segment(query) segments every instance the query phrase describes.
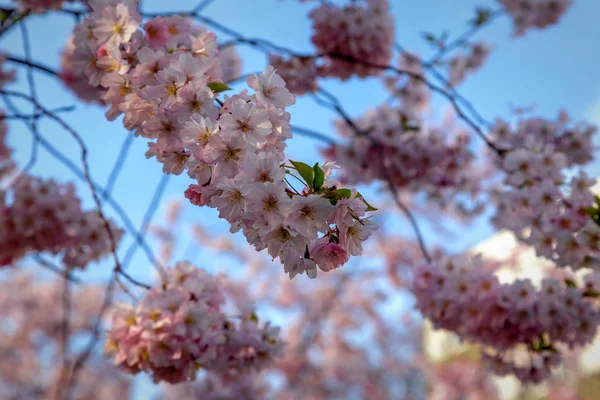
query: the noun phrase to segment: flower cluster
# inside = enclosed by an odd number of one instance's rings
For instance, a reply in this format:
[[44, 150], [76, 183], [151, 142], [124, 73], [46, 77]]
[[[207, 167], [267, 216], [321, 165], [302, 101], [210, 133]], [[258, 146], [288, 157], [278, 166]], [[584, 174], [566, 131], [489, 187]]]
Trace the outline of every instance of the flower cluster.
[[[497, 194], [497, 214], [493, 220], [497, 227], [512, 230], [517, 237], [535, 248], [538, 256], [546, 257], [560, 266], [569, 266], [575, 269], [597, 265], [600, 261], [600, 227], [589, 215], [590, 207], [594, 207], [595, 199], [590, 189], [595, 182], [582, 171], [567, 181], [563, 171], [566, 167], [585, 164], [591, 160], [593, 151], [591, 137], [597, 128], [585, 124], [571, 125], [566, 114], [562, 114], [557, 122], [536, 118], [522, 120], [515, 131], [503, 122], [498, 122], [493, 130], [495, 140], [501, 148], [510, 149], [503, 158], [501, 167], [507, 173], [505, 183], [508, 189]], [[561, 187], [568, 184], [567, 194]]]
[[354, 129], [343, 121], [339, 121], [336, 126], [341, 135], [352, 139], [348, 145], [333, 145], [325, 151], [326, 156], [334, 159], [343, 167], [345, 180], [351, 183], [362, 182], [371, 182], [375, 180], [390, 181], [396, 188], [412, 192], [423, 192], [436, 204], [447, 206], [453, 199], [457, 193], [475, 193], [479, 191], [480, 173], [474, 164], [474, 157], [469, 148], [469, 137], [460, 130], [454, 135], [448, 135], [448, 126], [420, 126], [420, 119], [408, 113], [401, 107], [383, 105], [368, 112], [362, 117], [354, 120], [356, 128], [368, 135], [357, 135]]
[[448, 60], [449, 72], [449, 80], [451, 85], [455, 86], [462, 82], [467, 76], [474, 73], [483, 66], [492, 48], [492, 47], [482, 42], [478, 42], [471, 45], [468, 52], [465, 54], [459, 54]]
[[522, 36], [528, 29], [535, 28], [543, 29], [558, 22], [561, 17], [567, 10], [573, 2], [572, 0], [498, 0], [503, 6], [506, 12], [512, 17], [514, 24], [514, 36]]
[[12, 159], [12, 149], [8, 147], [6, 143], [7, 130], [7, 125], [4, 119], [4, 113], [0, 110], [0, 183], [5, 177], [9, 176], [15, 167], [14, 162]]
[[314, 30], [312, 40], [319, 53], [325, 57], [325, 62], [321, 70], [321, 75], [335, 77], [345, 80], [354, 75], [361, 77], [374, 76], [381, 74], [382, 69], [372, 66], [387, 66], [391, 58], [394, 41], [394, 22], [392, 17], [389, 13], [389, 5], [387, 0], [362, 0], [342, 7], [326, 2], [310, 12]]
[[278, 73], [286, 83], [286, 87], [292, 94], [301, 95], [308, 93], [313, 93], [318, 90], [317, 79], [320, 75], [321, 69], [317, 64], [315, 58], [311, 57], [299, 57], [293, 56], [286, 60], [281, 55], [269, 55], [269, 64], [273, 66]]
[[[554, 278], [544, 278], [539, 291], [529, 280], [518, 280], [510, 284], [501, 284], [491, 272], [483, 268], [481, 259], [457, 257], [418, 266], [415, 271], [414, 289], [417, 299], [417, 306], [432, 322], [435, 328], [448, 330], [458, 334], [461, 338], [487, 346], [494, 350], [495, 354], [489, 355], [495, 372], [501, 374], [514, 373], [520, 380], [537, 382], [549, 376], [552, 367], [561, 361], [560, 344], [572, 347], [589, 344], [595, 336], [597, 326], [600, 322], [600, 313], [590, 298], [600, 295], [600, 275], [596, 273], [586, 275], [584, 288], [577, 288], [574, 284], [566, 285]], [[525, 360], [519, 359], [520, 352], [530, 356]]]
[[102, 97], [105, 91], [102, 87], [95, 87], [89, 84], [88, 79], [84, 74], [85, 69], [82, 68], [76, 69], [74, 65], [75, 53], [75, 46], [73, 42], [73, 35], [68, 40], [60, 55], [60, 67], [59, 76], [64, 85], [76, 95], [81, 100], [87, 103], [95, 103], [103, 105], [104, 103]]
[[64, 2], [72, 2], [76, 0], [14, 0], [21, 5], [21, 9], [27, 11], [38, 13], [42, 13], [48, 10], [57, 10], [61, 8]]
[[[147, 21], [143, 27], [145, 34], [138, 30], [139, 20], [137, 13], [120, 4], [95, 10], [75, 28], [75, 47], [73, 64], [92, 86], [102, 85], [108, 90], [102, 99], [110, 106], [106, 118], [113, 119], [124, 112], [123, 123], [127, 129], [136, 131], [136, 135], [152, 140], [146, 155], [161, 162], [165, 173], [180, 174], [185, 170], [197, 183], [189, 186], [184, 194], [194, 205], [218, 208], [219, 216], [230, 222], [232, 232], [242, 230], [248, 241], [260, 251], [266, 248], [273, 258], [279, 258], [290, 276], [306, 271], [309, 276], [316, 277], [316, 265], [326, 272], [347, 263], [350, 255], [360, 255], [362, 241], [366, 240], [375, 226], [364, 216], [371, 209], [357, 192], [326, 185], [324, 170], [317, 165], [313, 167], [301, 163], [285, 166], [285, 140], [291, 137], [290, 114], [284, 110], [296, 101], [272, 67], [266, 67], [262, 75], [247, 77], [247, 83], [256, 92], [252, 96], [245, 90], [222, 101], [215, 98], [218, 93], [229, 88], [221, 83], [222, 71], [216, 38], [212, 33], [192, 25], [182, 17], [158, 17]], [[304, 186], [302, 192], [287, 187], [285, 178], [288, 173], [302, 175]]]
[[6, 70], [4, 64], [5, 63], [7, 58], [5, 54], [4, 53], [0, 53], [0, 88], [1, 88], [8, 83], [15, 82], [16, 72], [15, 70]]
[[[2, 250], [0, 257], [0, 266], [7, 265], [23, 257], [29, 252], [50, 252], [54, 254], [61, 254], [63, 264], [69, 268], [85, 268], [88, 263], [98, 260], [111, 251], [111, 241], [104, 221], [96, 211], [83, 211], [73, 184], [60, 184], [52, 180], [45, 180], [25, 174], [22, 174], [14, 180], [8, 190], [0, 190], [0, 246]], [[114, 241], [118, 242], [123, 232], [108, 220]]]
[[220, 52], [221, 78], [223, 82], [228, 83], [234, 81], [242, 76], [242, 60], [238, 52], [234, 46], [227, 46], [222, 48]]
[[220, 282], [188, 262], [181, 262], [167, 270], [163, 281], [148, 291], [138, 305], [119, 304], [113, 309], [112, 322], [105, 346], [105, 354], [114, 356], [114, 362], [123, 370], [132, 374], [142, 371], [151, 373], [153, 380], [174, 383], [193, 380], [200, 368], [220, 374], [236, 375], [259, 370], [282, 353], [283, 343], [279, 338], [279, 328], [271, 327], [269, 323], [259, 325], [257, 316], [247, 306], [238, 318], [228, 318], [222, 309], [225, 299]]
[[402, 107], [407, 113], [416, 114], [421, 113], [429, 109], [431, 94], [425, 82], [410, 75], [415, 74], [421, 76], [425, 76], [423, 66], [419, 57], [411, 53], [403, 52], [400, 56], [398, 65], [400, 70], [408, 72], [409, 74], [389, 76], [384, 77], [384, 82], [387, 89], [394, 97], [398, 99]]

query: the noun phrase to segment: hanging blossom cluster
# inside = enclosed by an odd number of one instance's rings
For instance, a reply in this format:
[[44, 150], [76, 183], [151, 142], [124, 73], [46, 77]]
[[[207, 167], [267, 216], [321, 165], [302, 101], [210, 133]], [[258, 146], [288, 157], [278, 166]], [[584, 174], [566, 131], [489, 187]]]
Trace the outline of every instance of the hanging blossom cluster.
[[493, 139], [503, 148], [511, 149], [503, 159], [501, 168], [506, 172], [505, 190], [496, 193], [497, 215], [492, 219], [497, 227], [511, 230], [521, 240], [535, 248], [538, 255], [549, 259], [560, 266], [573, 268], [594, 267], [600, 264], [600, 228], [595, 217], [598, 205], [590, 188], [596, 181], [589, 179], [582, 170], [568, 181], [564, 173], [565, 168], [585, 164], [592, 160], [593, 151], [592, 136], [597, 130], [593, 125], [572, 123], [564, 112], [556, 121], [537, 118], [523, 119], [514, 129], [499, 120], [493, 130]]
[[[324, 56], [324, 64], [321, 70], [321, 75], [335, 77], [345, 80], [354, 75], [361, 77], [376, 76], [381, 74], [382, 70], [365, 64], [380, 66], [387, 66], [391, 58], [394, 41], [394, 21], [389, 12], [389, 4], [387, 0], [363, 0], [359, 2], [354, 2], [341, 7], [326, 2], [310, 12], [309, 16], [312, 20], [314, 30], [312, 40], [319, 54]], [[343, 56], [350, 59], [344, 61]]]
[[593, 299], [600, 295], [600, 274], [592, 273], [585, 276], [583, 287], [576, 287], [572, 281], [567, 284], [555, 278], [544, 278], [539, 290], [535, 288], [530, 280], [518, 280], [510, 284], [501, 284], [493, 273], [483, 267], [481, 260], [477, 258], [456, 257], [417, 266], [415, 272], [414, 289], [417, 299], [417, 306], [425, 316], [431, 320], [435, 328], [449, 330], [466, 340], [482, 344], [490, 349], [483, 352], [496, 373], [503, 375], [512, 373], [523, 382], [539, 382], [551, 375], [551, 368], [558, 365], [562, 359], [560, 348], [567, 346], [571, 348], [592, 343], [600, 320], [600, 311]]
[[[72, 34], [68, 39], [65, 46], [60, 55], [60, 65], [59, 76], [64, 85], [76, 95], [81, 100], [87, 103], [96, 103], [104, 106], [102, 98], [105, 92], [104, 88], [91, 86], [88, 79], [83, 72], [85, 67], [80, 64], [80, 68], [76, 69], [74, 64], [75, 54], [75, 46], [73, 42], [74, 38]], [[94, 62], [92, 59], [90, 63]]]
[[478, 42], [471, 45], [466, 53], [457, 55], [448, 60], [449, 76], [450, 85], [456, 86], [466, 79], [469, 75], [473, 74], [483, 66], [492, 48], [491, 46], [483, 42]]
[[317, 79], [321, 74], [322, 67], [320, 67], [314, 57], [299, 57], [295, 56], [287, 59], [279, 55], [269, 55], [269, 64], [273, 66], [277, 72], [286, 83], [286, 87], [292, 94], [301, 95], [316, 92], [318, 88]]
[[224, 83], [228, 83], [238, 79], [242, 76], [242, 60], [238, 52], [234, 46], [228, 46], [221, 48], [219, 54], [221, 69], [221, 78]]
[[359, 0], [341, 7], [327, 2], [323, 3], [309, 13], [313, 27], [312, 41], [317, 50], [318, 56], [304, 56], [292, 55], [287, 58], [277, 55], [269, 55], [269, 61], [285, 81], [290, 92], [299, 95], [316, 92], [317, 88], [317, 77], [334, 77], [345, 81], [353, 76], [366, 77], [380, 75], [383, 67], [388, 65], [392, 55], [394, 40], [394, 20], [390, 13], [388, 0]]
[[399, 58], [398, 64], [399, 70], [407, 71], [409, 74], [386, 76], [382, 79], [386, 88], [394, 98], [398, 100], [404, 110], [410, 114], [415, 114], [422, 113], [428, 110], [430, 105], [431, 94], [425, 82], [410, 75], [415, 74], [421, 76], [425, 76], [423, 66], [420, 59], [417, 55], [407, 52], [402, 52]]
[[16, 71], [14, 70], [9, 70], [5, 69], [5, 64], [4, 66], [5, 61], [6, 63], [7, 57], [4, 53], [0, 53], [0, 88], [4, 87], [4, 85], [15, 81], [16, 77]]
[[[403, 307], [390, 309], [386, 306], [401, 293], [407, 293], [410, 287], [390, 287], [384, 270], [379, 267], [358, 269], [349, 276], [342, 274], [328, 274], [307, 287], [303, 281], [291, 280], [274, 272], [267, 258], [240, 243], [229, 235], [216, 235], [204, 221], [198, 221], [193, 227], [195, 243], [214, 255], [225, 256], [244, 268], [241, 274], [226, 281], [226, 291], [239, 305], [251, 297], [278, 314], [291, 316], [285, 331], [286, 350], [284, 357], [268, 367], [260, 374], [234, 380], [216, 380], [214, 374], [207, 375], [207, 382], [203, 382], [201, 377], [191, 384], [167, 386], [164, 391], [176, 398], [187, 399], [195, 393], [197, 398], [219, 400], [260, 399], [296, 400], [300, 394], [307, 399], [342, 399], [351, 398], [396, 399], [407, 393], [398, 383], [406, 383], [418, 373], [421, 378], [432, 367], [412, 358], [417, 344], [421, 342], [422, 326], [412, 311]], [[367, 244], [369, 255], [388, 258], [381, 248], [395, 249], [404, 256], [404, 264], [399, 266], [408, 278], [411, 267], [423, 257], [416, 243], [385, 235], [386, 245], [372, 249], [373, 239]], [[162, 233], [181, 231], [181, 218], [162, 225], [159, 230], [160, 244], [166, 248], [172, 248], [172, 239]], [[278, 376], [282, 384], [272, 385], [272, 376]], [[384, 235], [378, 232], [374, 236], [375, 240]], [[356, 342], [357, 333], [362, 339]], [[402, 249], [410, 248], [408, 253]]]
[[22, 173], [11, 184], [7, 190], [0, 190], [0, 246], [2, 250], [0, 257], [0, 266], [5, 266], [23, 257], [30, 252], [48, 252], [61, 255], [62, 263], [69, 268], [84, 268], [91, 262], [99, 260], [111, 251], [111, 240], [106, 228], [107, 223], [111, 231], [114, 241], [118, 243], [123, 233], [112, 221], [104, 221], [96, 211], [83, 211], [80, 200], [76, 195], [73, 183], [60, 184], [53, 180], [47, 180]]
[[498, 0], [502, 5], [507, 13], [512, 17], [514, 24], [514, 36], [521, 36], [526, 33], [529, 29], [534, 28], [543, 29], [558, 22], [563, 14], [566, 12], [573, 2], [572, 0]]
[[[232, 232], [242, 230], [249, 243], [259, 251], [266, 249], [273, 258], [279, 258], [290, 277], [303, 272], [314, 278], [317, 274], [317, 266], [325, 272], [344, 265], [351, 255], [360, 255], [363, 243], [375, 228], [375, 224], [365, 217], [366, 213], [373, 210], [356, 191], [336, 187], [325, 182], [330, 168], [296, 162], [285, 165], [285, 140], [291, 137], [290, 114], [284, 110], [296, 101], [272, 67], [267, 67], [262, 75], [247, 77], [248, 85], [256, 92], [252, 96], [245, 90], [222, 101], [215, 98], [218, 92], [229, 89], [221, 82], [221, 70], [216, 37], [211, 33], [193, 25], [181, 17], [157, 17], [146, 22], [140, 32], [137, 12], [121, 5], [93, 9], [92, 14], [75, 27], [73, 65], [78, 76], [86, 76], [91, 86], [102, 85], [108, 90], [102, 99], [110, 106], [106, 118], [113, 119], [124, 112], [123, 123], [128, 130], [136, 130], [136, 135], [152, 140], [146, 155], [161, 162], [165, 173], [180, 174], [185, 170], [197, 183], [189, 186], [184, 195], [194, 204], [218, 208], [219, 216], [230, 222]], [[286, 185], [286, 175], [302, 180], [300, 191]]]
[[28, 11], [38, 13], [42, 13], [48, 10], [57, 10], [61, 8], [64, 2], [73, 2], [76, 0], [12, 0], [20, 4], [20, 8], [25, 11]]
[[8, 128], [4, 118], [5, 115], [3, 111], [0, 111], [0, 182], [7, 177], [14, 171], [15, 167], [14, 162], [12, 158], [12, 149], [7, 146], [6, 140]]
[[104, 354], [114, 356], [114, 363], [127, 373], [135, 374], [143, 370], [151, 374], [154, 382], [165, 381], [171, 384], [195, 379], [198, 370], [202, 369], [222, 375], [237, 375], [259, 370], [282, 354], [283, 344], [279, 337], [279, 328], [271, 327], [269, 323], [260, 325], [254, 311], [247, 305], [242, 308], [242, 315], [232, 318], [226, 316], [223, 309], [225, 298], [220, 282], [190, 263], [180, 262], [165, 272], [164, 280], [148, 291], [138, 305], [120, 304], [114, 307], [112, 315], [112, 326], [108, 331]]
[[[57, 390], [64, 389], [64, 378], [61, 362], [44, 362], [44, 360], [59, 360], [62, 355], [69, 357], [73, 354], [65, 354], [61, 344], [64, 339], [64, 310], [58, 305], [62, 302], [64, 286], [62, 279], [38, 280], [39, 272], [35, 275], [31, 272], [13, 271], [0, 282], [0, 322], [3, 327], [0, 333], [0, 351], [2, 358], [0, 365], [0, 399], [30, 399], [55, 398]], [[76, 400], [95, 399], [106, 400], [128, 397], [130, 381], [113, 366], [103, 358], [91, 356], [86, 367], [82, 369], [76, 382], [70, 390], [70, 397]], [[75, 338], [80, 340], [93, 334], [97, 316], [102, 307], [104, 288], [99, 286], [72, 286], [70, 295], [78, 301], [71, 301], [69, 313], [69, 336], [67, 344]]]
[[355, 126], [365, 135], [357, 135], [355, 129], [343, 121], [338, 121], [336, 127], [341, 136], [350, 138], [350, 144], [334, 145], [325, 150], [325, 155], [335, 160], [341, 165], [344, 171], [344, 179], [350, 183], [367, 183], [375, 180], [388, 181], [399, 189], [411, 192], [424, 192], [432, 202], [444, 207], [450, 205], [457, 193], [477, 194], [480, 190], [481, 172], [476, 166], [474, 157], [470, 149], [470, 140], [466, 133], [459, 130], [449, 134], [450, 126], [428, 126], [415, 114], [410, 114], [402, 107], [384, 105], [367, 112], [364, 116], [354, 120]]

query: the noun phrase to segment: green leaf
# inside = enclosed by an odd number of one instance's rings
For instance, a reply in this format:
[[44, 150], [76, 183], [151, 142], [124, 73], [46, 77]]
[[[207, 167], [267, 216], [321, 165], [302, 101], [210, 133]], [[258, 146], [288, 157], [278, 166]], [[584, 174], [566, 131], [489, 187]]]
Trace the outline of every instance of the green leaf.
[[250, 318], [251, 321], [258, 323], [259, 320], [257, 315], [255, 313], [251, 313]]
[[425, 40], [431, 43], [435, 43], [437, 40], [435, 36], [431, 33], [423, 32], [422, 34]]
[[565, 279], [564, 281], [567, 286], [570, 287], [577, 287], [576, 283], [573, 280], [569, 279]]
[[587, 290], [583, 293], [583, 297], [587, 297], [594, 298], [600, 297], [600, 293], [597, 292], [592, 290]]
[[311, 189], [314, 189], [315, 173], [314, 169], [309, 166], [309, 165], [302, 162], [290, 161], [292, 164]]
[[352, 195], [352, 191], [349, 189], [343, 188], [341, 189], [337, 189], [336, 193], [337, 193], [340, 198], [350, 198]]
[[378, 209], [369, 204], [359, 192], [357, 194], [357, 198], [360, 198], [364, 202], [367, 207], [367, 212], [370, 211], [377, 211]]
[[492, 13], [490, 9], [482, 7], [476, 9], [476, 16], [472, 21], [472, 22], [475, 26], [479, 26], [483, 25], [489, 21]]
[[314, 174], [314, 189], [317, 190], [321, 189], [325, 181], [325, 176], [324, 172], [320, 167], [318, 163], [317, 163], [313, 166]]
[[231, 90], [231, 88], [225, 84], [220, 82], [209, 82], [207, 86], [215, 93], [219, 93], [224, 91]]

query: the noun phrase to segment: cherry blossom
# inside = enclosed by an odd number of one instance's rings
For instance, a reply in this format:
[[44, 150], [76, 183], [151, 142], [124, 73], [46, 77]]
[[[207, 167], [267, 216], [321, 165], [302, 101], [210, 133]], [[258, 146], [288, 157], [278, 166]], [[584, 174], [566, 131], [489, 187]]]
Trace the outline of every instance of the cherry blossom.
[[[60, 255], [64, 264], [70, 268], [85, 268], [90, 262], [99, 260], [111, 252], [111, 241], [103, 219], [94, 211], [83, 211], [73, 184], [60, 184], [53, 180], [46, 180], [25, 174], [20, 174], [12, 183], [9, 189], [0, 191], [1, 208], [0, 219], [0, 241], [3, 252], [0, 262], [3, 266], [13, 263], [31, 252], [47, 252]], [[114, 241], [118, 242], [123, 233], [112, 221], [108, 221]]]
[[259, 324], [256, 314], [248, 308], [239, 319], [226, 317], [223, 310], [225, 299], [220, 280], [212, 277], [202, 270], [187, 262], [181, 262], [166, 271], [164, 280], [148, 291], [136, 306], [125, 303], [116, 305], [112, 311], [112, 323], [105, 346], [105, 354], [113, 358], [116, 365], [127, 373], [135, 374], [141, 371], [149, 372], [155, 382], [163, 381], [175, 383], [193, 380], [200, 368], [222, 374], [238, 374], [257, 371], [281, 354], [283, 344], [279, 337], [279, 328], [272, 327], [269, 323]]

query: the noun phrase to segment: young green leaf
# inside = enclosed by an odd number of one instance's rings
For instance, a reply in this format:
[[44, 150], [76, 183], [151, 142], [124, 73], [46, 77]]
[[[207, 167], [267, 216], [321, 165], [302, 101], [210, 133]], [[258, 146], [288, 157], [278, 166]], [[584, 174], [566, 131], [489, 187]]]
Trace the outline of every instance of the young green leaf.
[[231, 90], [231, 88], [225, 84], [220, 82], [209, 82], [207, 86], [215, 93], [219, 93], [224, 91]]
[[317, 163], [313, 166], [314, 174], [314, 189], [317, 190], [321, 189], [325, 181], [325, 176], [324, 172], [320, 167], [318, 163]]
[[576, 283], [572, 280], [567, 278], [565, 279], [564, 280], [564, 281], [566, 285], [566, 286], [571, 287], [577, 287]]
[[305, 181], [310, 188], [314, 188], [315, 172], [309, 165], [302, 162], [290, 161], [291, 163], [296, 169], [300, 175]]
[[367, 207], [367, 210], [365, 211], [377, 211], [378, 209], [369, 204], [359, 192], [357, 192], [357, 198], [361, 198], [363, 202], [364, 202]]
[[336, 193], [341, 197], [339, 198], [350, 198], [352, 195], [352, 193], [350, 189], [343, 188], [341, 189], [337, 189]]

